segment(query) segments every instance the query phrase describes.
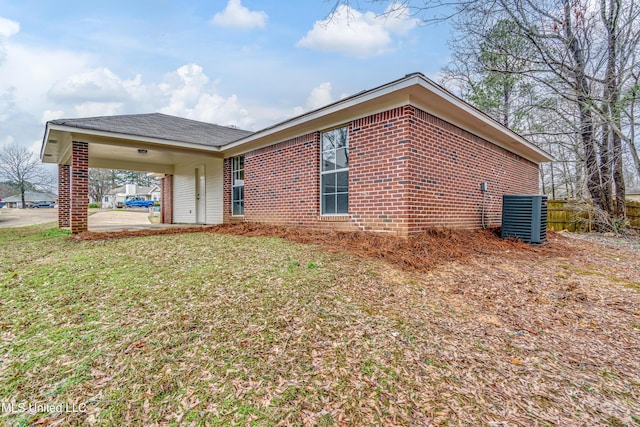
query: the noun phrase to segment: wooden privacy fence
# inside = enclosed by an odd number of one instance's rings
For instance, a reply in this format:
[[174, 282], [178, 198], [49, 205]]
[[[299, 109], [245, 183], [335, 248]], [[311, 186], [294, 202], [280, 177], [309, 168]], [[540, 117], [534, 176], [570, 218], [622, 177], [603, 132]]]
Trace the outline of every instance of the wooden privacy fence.
[[[556, 231], [564, 230], [573, 231], [590, 231], [592, 228], [592, 220], [588, 202], [576, 200], [548, 200], [548, 207], [547, 228]], [[631, 227], [640, 231], [640, 202], [627, 202], [626, 206], [628, 219]]]

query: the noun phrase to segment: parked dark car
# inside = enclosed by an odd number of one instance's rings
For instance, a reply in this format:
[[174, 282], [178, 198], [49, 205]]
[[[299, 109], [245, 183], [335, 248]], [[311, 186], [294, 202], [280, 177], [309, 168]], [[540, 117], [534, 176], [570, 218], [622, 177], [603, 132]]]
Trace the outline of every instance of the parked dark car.
[[53, 202], [43, 201], [38, 201], [40, 202], [35, 202], [30, 204], [29, 207], [30, 208], [54, 208], [55, 206]]

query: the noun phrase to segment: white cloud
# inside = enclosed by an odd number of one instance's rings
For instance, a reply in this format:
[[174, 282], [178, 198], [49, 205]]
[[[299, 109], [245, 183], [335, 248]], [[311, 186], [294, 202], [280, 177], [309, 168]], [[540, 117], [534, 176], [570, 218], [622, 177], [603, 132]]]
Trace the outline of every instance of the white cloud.
[[76, 117], [96, 117], [114, 115], [123, 114], [125, 105], [121, 102], [85, 102], [80, 104], [76, 104], [74, 107]]
[[159, 86], [164, 94], [169, 96], [173, 105], [180, 105], [184, 106], [196, 104], [209, 82], [209, 78], [204, 72], [203, 68], [196, 64], [188, 64], [177, 69], [176, 72], [170, 74], [165, 77], [165, 81]]
[[19, 23], [6, 18], [0, 16], [0, 38], [8, 38], [16, 34], [20, 31], [20, 25]]
[[4, 142], [0, 143], [0, 146], [10, 145], [14, 143], [14, 137], [11, 135], [9, 135], [2, 138], [2, 141]]
[[65, 111], [63, 110], [44, 110], [41, 116], [41, 122], [44, 124], [51, 120], [59, 119], [65, 117]]
[[224, 27], [229, 27], [246, 30], [265, 27], [268, 16], [264, 11], [251, 11], [242, 5], [240, 0], [229, 0], [229, 1], [225, 9], [221, 12], [215, 14], [211, 20], [212, 24]]
[[307, 100], [307, 107], [311, 110], [317, 109], [327, 105], [333, 102], [332, 90], [332, 86], [330, 82], [325, 82], [316, 87], [312, 90]]
[[250, 116], [247, 110], [240, 105], [237, 96], [233, 95], [226, 98], [218, 93], [215, 85], [209, 84], [209, 78], [204, 72], [203, 68], [196, 64], [190, 64], [181, 67], [175, 72], [168, 75], [159, 87], [169, 102], [160, 109], [162, 113], [180, 116], [196, 120], [223, 125], [233, 125], [243, 128], [249, 127], [254, 121]]
[[302, 114], [306, 112], [320, 108], [332, 103], [334, 100], [332, 93], [332, 84], [329, 82], [325, 82], [312, 89], [306, 101], [305, 106], [300, 106], [294, 107], [293, 112], [294, 116]]
[[[12, 43], [8, 43], [7, 48], [7, 59], [5, 63], [0, 65], [0, 92], [13, 88], [15, 92], [15, 101], [18, 108], [29, 111], [36, 111], [42, 107], [48, 91], [56, 82], [76, 73], [83, 73], [89, 71], [89, 55], [63, 50], [59, 50], [28, 46]], [[41, 116], [37, 112], [36, 117]]]
[[49, 97], [55, 101], [60, 102], [70, 101], [73, 102], [111, 102], [122, 101], [129, 98], [128, 89], [136, 82], [128, 82], [121, 79], [108, 69], [104, 68], [97, 68], [85, 72], [68, 76], [64, 79], [55, 83], [48, 92]]
[[298, 42], [296, 46], [331, 52], [338, 52], [348, 56], [365, 57], [386, 52], [391, 49], [392, 41], [392, 35], [405, 35], [418, 24], [418, 20], [411, 17], [407, 6], [394, 2], [386, 10], [381, 16], [371, 12], [363, 13], [346, 5], [340, 5], [332, 16], [324, 20], [317, 21], [309, 32]]
[[0, 66], [5, 62], [7, 55], [7, 40], [12, 36], [18, 33], [20, 29], [20, 25], [16, 22], [0, 16]]

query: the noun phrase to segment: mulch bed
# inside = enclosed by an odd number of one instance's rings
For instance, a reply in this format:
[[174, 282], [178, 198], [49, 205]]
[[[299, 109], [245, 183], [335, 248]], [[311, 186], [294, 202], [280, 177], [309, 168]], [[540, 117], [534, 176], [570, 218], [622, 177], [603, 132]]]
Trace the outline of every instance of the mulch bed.
[[69, 238], [75, 241], [88, 241], [159, 235], [168, 235], [199, 232], [238, 235], [252, 237], [280, 237], [298, 243], [321, 245], [331, 250], [345, 251], [372, 258], [384, 260], [407, 270], [427, 271], [444, 262], [462, 260], [479, 255], [499, 254], [503, 256], [521, 256], [526, 254], [541, 256], [565, 255], [576, 250], [574, 245], [568, 244], [566, 239], [557, 233], [549, 232], [547, 245], [533, 246], [514, 239], [501, 239], [496, 230], [482, 230], [432, 229], [414, 235], [407, 239], [387, 234], [370, 232], [349, 232], [318, 230], [298, 227], [288, 227], [254, 223], [239, 223], [212, 226], [162, 229], [130, 230], [110, 232], [84, 232]]

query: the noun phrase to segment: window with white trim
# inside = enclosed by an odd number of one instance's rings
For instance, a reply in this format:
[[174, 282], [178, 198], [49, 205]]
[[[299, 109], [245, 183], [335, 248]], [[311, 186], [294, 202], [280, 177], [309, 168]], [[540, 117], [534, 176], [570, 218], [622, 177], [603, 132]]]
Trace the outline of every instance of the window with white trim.
[[348, 214], [348, 171], [349, 169], [348, 126], [342, 127], [321, 133], [321, 215], [344, 215]]
[[240, 216], [244, 215], [244, 156], [238, 156], [231, 159], [232, 165], [232, 216]]

